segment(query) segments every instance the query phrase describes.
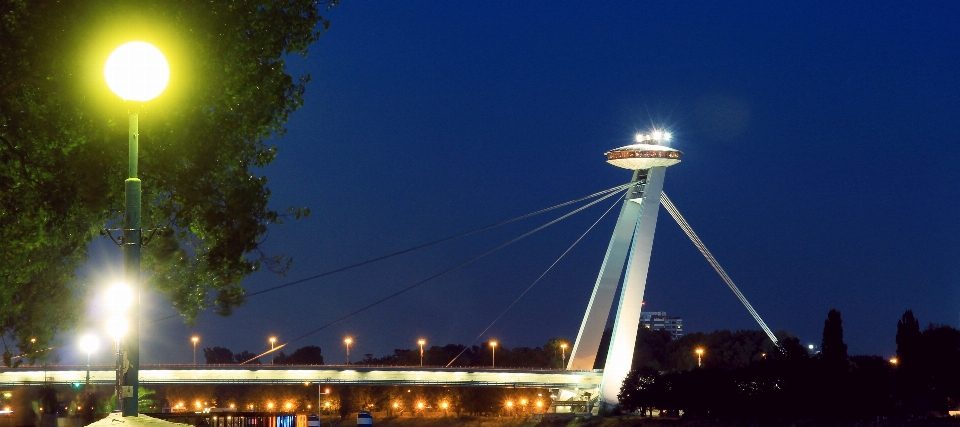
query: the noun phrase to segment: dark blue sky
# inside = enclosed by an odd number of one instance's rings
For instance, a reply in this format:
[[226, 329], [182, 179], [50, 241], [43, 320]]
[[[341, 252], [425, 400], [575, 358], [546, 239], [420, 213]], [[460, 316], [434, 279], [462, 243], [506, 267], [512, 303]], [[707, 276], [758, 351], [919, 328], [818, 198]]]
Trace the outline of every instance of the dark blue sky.
[[[829, 2], [782, 5], [765, 3], [547, 2], [345, 2], [325, 14], [332, 24], [306, 59], [290, 60], [292, 71], [312, 73], [304, 107], [292, 116], [276, 162], [263, 172], [270, 178], [274, 207], [309, 206], [313, 216], [272, 230], [266, 246], [295, 258], [287, 279], [261, 273], [244, 282], [251, 292], [519, 215], [627, 182], [631, 173], [605, 164], [602, 152], [630, 143], [631, 135], [652, 125], [669, 127], [685, 159], [667, 171], [664, 189], [771, 328], [788, 330], [807, 342], [819, 344], [824, 318], [831, 307], [841, 310], [850, 353], [893, 355], [896, 322], [905, 309], [913, 309], [921, 321], [957, 325], [960, 320], [960, 204], [957, 187], [960, 161], [960, 5], [952, 3]], [[290, 346], [321, 345], [330, 362], [343, 362], [343, 336], [354, 336], [353, 357], [413, 347], [420, 336], [431, 344], [468, 343], [610, 206], [605, 202], [504, 250]], [[190, 333], [201, 335], [201, 345], [262, 352], [271, 333], [284, 342], [548, 221], [554, 213], [427, 250], [254, 298], [228, 319], [205, 312], [192, 332], [175, 320], [144, 328], [144, 363], [191, 361]], [[686, 332], [758, 327], [669, 216], [661, 211], [645, 298], [648, 308], [683, 317]], [[487, 334], [507, 347], [543, 345], [551, 336], [575, 337], [614, 223], [615, 212], [605, 220]], [[172, 313], [162, 300], [146, 298], [146, 319]], [[99, 244], [95, 249], [120, 257], [117, 249]]]

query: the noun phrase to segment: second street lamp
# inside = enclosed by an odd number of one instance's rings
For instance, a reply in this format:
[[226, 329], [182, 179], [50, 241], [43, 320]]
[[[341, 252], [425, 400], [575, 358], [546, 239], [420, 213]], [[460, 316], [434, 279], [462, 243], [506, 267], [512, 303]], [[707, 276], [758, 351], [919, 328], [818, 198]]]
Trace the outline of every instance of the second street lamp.
[[191, 340], [193, 344], [193, 364], [195, 365], [197, 364], [196, 351], [199, 338], [198, 336], [192, 336]]
[[345, 338], [344, 342], [346, 346], [346, 364], [350, 365], [350, 346], [353, 342], [352, 338], [348, 337], [346, 338]]
[[560, 347], [562, 351], [561, 370], [566, 370], [565, 357], [565, 350], [567, 349], [568, 345], [567, 343], [561, 343]]
[[108, 333], [115, 341], [116, 359], [116, 376], [115, 387], [117, 406], [122, 402], [122, 386], [124, 383], [124, 363], [123, 352], [121, 346], [121, 339], [126, 333], [129, 326], [127, 321], [122, 314], [114, 314], [107, 320], [106, 329]]
[[82, 337], [80, 341], [80, 346], [83, 351], [87, 353], [87, 362], [86, 379], [85, 386], [89, 388], [90, 374], [90, 357], [92, 352], [95, 351], [98, 346], [98, 342], [95, 336], [89, 334]]
[[424, 350], [424, 346], [426, 342], [425, 339], [420, 339], [419, 338], [418, 343], [420, 347], [420, 364], [421, 368], [423, 366]]
[[127, 339], [123, 340], [125, 357], [129, 362], [129, 367], [123, 375], [122, 404], [122, 416], [138, 416], [139, 334], [140, 257], [141, 243], [141, 182], [138, 176], [138, 105], [156, 97], [166, 88], [170, 75], [170, 68], [164, 56], [156, 47], [140, 40], [120, 45], [108, 57], [104, 67], [104, 77], [110, 89], [127, 103], [129, 110], [129, 139], [128, 177], [125, 181], [125, 213], [123, 221], [123, 234], [124, 274], [127, 284], [132, 288], [133, 302], [130, 311], [131, 323]]

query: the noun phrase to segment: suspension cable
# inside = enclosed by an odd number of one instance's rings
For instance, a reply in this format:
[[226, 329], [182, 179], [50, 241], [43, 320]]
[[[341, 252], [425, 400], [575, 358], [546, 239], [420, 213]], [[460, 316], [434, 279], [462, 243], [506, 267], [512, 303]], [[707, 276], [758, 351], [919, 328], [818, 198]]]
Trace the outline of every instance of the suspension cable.
[[450, 367], [458, 358], [478, 340], [506, 314], [515, 305], [569, 252], [622, 200], [622, 197], [616, 199], [614, 203], [581, 235], [533, 282], [475, 338], [458, 354], [445, 366]]
[[[428, 247], [474, 234], [482, 231], [511, 223], [563, 207], [596, 197], [621, 191], [629, 187], [633, 183], [628, 183], [565, 202], [543, 209], [464, 232], [398, 251], [342, 267], [304, 278], [247, 294], [243, 298], [249, 298], [316, 279], [342, 272], [365, 265]], [[148, 325], [177, 317], [180, 314], [173, 314], [144, 323]]]
[[241, 363], [245, 364], [277, 350], [281, 347], [300, 340], [336, 324], [398, 296], [416, 288], [437, 278], [463, 267], [533, 234], [586, 209], [606, 199], [618, 194], [626, 188], [633, 184], [632, 183], [625, 186], [619, 191], [611, 192], [572, 211], [546, 223], [534, 229], [508, 241], [483, 253], [445, 270], [382, 298], [372, 303], [355, 310], [287, 342], [280, 346], [265, 352]]
[[665, 192], [661, 192], [661, 202], [670, 214], [710, 264], [720, 276], [741, 302], [770, 339], [778, 348], [782, 348], [776, 337], [731, 279], [723, 269], [694, 231], [667, 196]]

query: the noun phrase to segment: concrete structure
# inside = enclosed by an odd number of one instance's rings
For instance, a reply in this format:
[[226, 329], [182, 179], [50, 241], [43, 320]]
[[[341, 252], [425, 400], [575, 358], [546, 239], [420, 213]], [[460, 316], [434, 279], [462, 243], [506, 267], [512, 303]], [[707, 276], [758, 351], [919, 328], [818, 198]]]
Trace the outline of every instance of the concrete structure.
[[659, 311], [655, 312], [642, 312], [640, 318], [640, 326], [652, 330], [665, 330], [670, 333], [672, 339], [676, 339], [683, 336], [682, 318], [675, 316], [671, 317], [664, 311]]
[[[303, 384], [308, 382], [322, 384], [381, 385], [464, 386], [488, 386], [526, 388], [554, 388], [587, 391], [596, 397], [603, 373], [599, 371], [581, 371], [498, 369], [466, 367], [442, 368], [428, 368], [392, 366], [266, 365], [142, 365], [139, 378], [141, 384], [151, 385], [160, 384]], [[84, 382], [86, 375], [86, 367], [72, 366], [30, 367], [0, 369], [0, 387], [25, 385], [66, 384]], [[115, 384], [116, 369], [112, 366], [94, 366], [90, 373], [90, 382], [96, 384]]]
[[666, 167], [679, 163], [681, 152], [665, 145], [670, 139], [669, 133], [655, 130], [647, 134], [637, 134], [635, 144], [615, 149], [606, 153], [608, 163], [633, 171], [632, 185], [627, 193], [575, 343], [567, 367], [571, 369], [591, 369], [598, 355], [600, 340], [622, 275], [623, 280], [609, 348], [602, 380], [600, 399], [604, 405], [615, 405], [621, 384], [630, 370], [641, 311], [644, 291]]

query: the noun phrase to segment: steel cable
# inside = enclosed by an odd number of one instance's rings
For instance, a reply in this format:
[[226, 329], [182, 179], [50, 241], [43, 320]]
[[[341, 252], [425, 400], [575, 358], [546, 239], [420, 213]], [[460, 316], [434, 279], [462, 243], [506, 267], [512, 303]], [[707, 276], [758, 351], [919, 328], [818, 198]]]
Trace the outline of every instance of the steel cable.
[[782, 349], [776, 337], [763, 320], [720, 265], [694, 231], [667, 196], [665, 192], [661, 192], [661, 202], [665, 208], [710, 264], [734, 293], [744, 306], [770, 339], [777, 347]]
[[[289, 341], [273, 349], [267, 351], [248, 360], [240, 364], [245, 364], [280, 349], [282, 347], [300, 340], [376, 306], [433, 280], [467, 265], [516, 242], [563, 220], [619, 193], [619, 190], [605, 195], [591, 202], [508, 241], [483, 253], [434, 275], [393, 293], [367, 305], [353, 311]], [[632, 184], [628, 184], [621, 189], [621, 191]]]

